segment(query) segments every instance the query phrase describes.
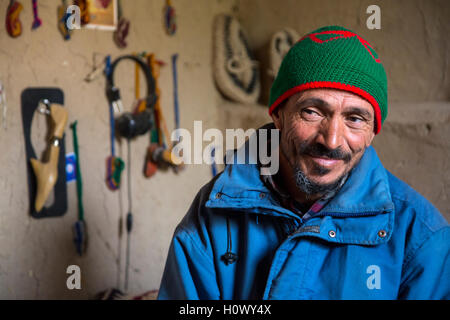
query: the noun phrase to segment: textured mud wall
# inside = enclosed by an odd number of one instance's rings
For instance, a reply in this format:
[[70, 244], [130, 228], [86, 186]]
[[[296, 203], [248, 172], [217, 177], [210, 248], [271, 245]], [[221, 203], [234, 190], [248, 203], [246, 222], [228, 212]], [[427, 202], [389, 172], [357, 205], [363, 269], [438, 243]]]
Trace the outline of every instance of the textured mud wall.
[[[110, 154], [108, 106], [104, 93], [105, 82], [103, 75], [90, 84], [82, 80], [91, 70], [95, 52], [99, 62], [105, 54], [111, 54], [113, 58], [125, 53], [145, 51], [155, 53], [157, 58], [167, 63], [162, 69], [159, 81], [162, 92], [162, 106], [170, 131], [174, 126], [171, 55], [178, 52], [178, 88], [180, 107], [181, 127], [192, 130], [194, 120], [203, 120], [203, 127], [213, 127], [217, 121], [220, 96], [215, 90], [211, 69], [212, 24], [215, 13], [231, 12], [234, 1], [186, 0], [172, 1], [177, 13], [178, 32], [171, 38], [164, 33], [162, 15], [165, 1], [131, 0], [123, 1], [124, 15], [132, 19], [127, 48], [120, 51], [112, 41], [112, 32], [85, 30], [75, 31], [71, 40], [64, 42], [56, 27], [57, 23], [56, 10], [61, 1], [55, 0], [39, 1], [39, 13], [44, 25], [31, 32], [32, 14], [31, 1], [21, 1], [25, 7], [20, 16], [23, 26], [23, 35], [13, 40], [7, 35], [3, 19], [9, 0], [0, 0], [0, 78], [5, 87], [8, 106], [6, 129], [0, 127], [0, 284], [0, 298], [14, 299], [87, 298], [100, 291], [112, 287], [124, 288], [125, 235], [119, 243], [119, 216], [126, 215], [127, 203], [126, 187], [122, 193], [109, 191], [104, 182], [106, 157]], [[71, 228], [77, 217], [76, 187], [74, 183], [68, 184], [69, 209], [63, 218], [36, 220], [28, 215], [29, 208], [24, 141], [21, 121], [20, 94], [27, 87], [60, 87], [65, 93], [65, 106], [69, 112], [69, 123], [78, 119], [78, 135], [81, 165], [84, 187], [84, 210], [88, 226], [89, 246], [87, 255], [81, 259], [75, 253]], [[134, 226], [131, 242], [131, 261], [129, 293], [139, 293], [158, 288], [171, 237], [175, 227], [185, 213], [198, 189], [210, 179], [210, 169], [205, 165], [192, 165], [178, 175], [171, 171], [157, 173], [152, 179], [146, 179], [141, 175], [148, 139], [147, 135], [132, 143], [131, 169], [132, 173]], [[122, 62], [116, 71], [116, 80], [121, 89], [124, 107], [129, 109], [134, 95], [134, 67], [132, 63]], [[38, 155], [44, 150], [47, 125], [43, 116], [35, 115], [32, 128], [32, 141]], [[72, 264], [80, 266], [82, 290], [68, 290], [66, 286], [66, 268]], [[66, 129], [66, 152], [73, 151], [71, 130]], [[127, 162], [125, 145], [116, 147], [121, 157]], [[142, 94], [145, 80], [141, 76]]]

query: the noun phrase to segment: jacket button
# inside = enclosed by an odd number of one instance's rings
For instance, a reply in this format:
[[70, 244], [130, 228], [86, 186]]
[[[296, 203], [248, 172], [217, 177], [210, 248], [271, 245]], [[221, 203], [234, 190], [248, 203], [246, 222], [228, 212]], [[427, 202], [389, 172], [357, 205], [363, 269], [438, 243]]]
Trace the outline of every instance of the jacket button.
[[381, 230], [378, 232], [378, 236], [382, 238], [384, 238], [387, 234], [385, 230]]
[[215, 197], [216, 199], [220, 199], [222, 194], [219, 192], [218, 192]]
[[328, 233], [329, 237], [334, 238], [336, 237], [336, 232], [334, 230], [330, 230]]
[[263, 192], [259, 193], [259, 198], [261, 199], [265, 198], [265, 193], [261, 193]]

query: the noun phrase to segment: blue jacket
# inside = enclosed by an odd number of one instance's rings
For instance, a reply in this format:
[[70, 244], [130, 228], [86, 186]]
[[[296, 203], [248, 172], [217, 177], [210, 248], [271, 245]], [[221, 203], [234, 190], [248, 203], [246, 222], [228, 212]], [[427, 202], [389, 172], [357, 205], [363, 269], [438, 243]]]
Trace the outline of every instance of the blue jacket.
[[[410, 187], [387, 171], [382, 165], [374, 149], [369, 147], [362, 158], [338, 193], [317, 215], [305, 221], [280, 205], [274, 196], [261, 180], [257, 164], [227, 165], [223, 172], [200, 190], [188, 212], [175, 231], [168, 255], [159, 293], [159, 299], [450, 299], [450, 227], [438, 211], [429, 202]], [[234, 262], [224, 260], [225, 252], [232, 252], [238, 259]]]

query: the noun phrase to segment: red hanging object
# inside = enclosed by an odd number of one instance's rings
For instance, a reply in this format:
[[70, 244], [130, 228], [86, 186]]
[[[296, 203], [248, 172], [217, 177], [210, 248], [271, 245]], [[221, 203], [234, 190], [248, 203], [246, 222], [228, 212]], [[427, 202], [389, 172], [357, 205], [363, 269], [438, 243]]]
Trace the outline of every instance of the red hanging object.
[[90, 15], [89, 13], [87, 0], [75, 0], [73, 5], [77, 5], [80, 9], [81, 17], [80, 15], [81, 25], [85, 25], [89, 23], [90, 21]]
[[6, 28], [7, 32], [11, 37], [15, 38], [21, 35], [22, 31], [22, 25], [19, 19], [19, 15], [23, 8], [22, 4], [21, 3], [17, 1], [11, 0], [7, 10], [6, 21]]
[[103, 9], [106, 9], [109, 5], [111, 1], [112, 0], [97, 0], [97, 1]]
[[114, 33], [114, 40], [116, 44], [119, 48], [124, 48], [127, 46], [127, 42], [125, 40], [128, 34], [129, 30], [130, 22], [125, 18], [121, 17], [118, 23], [118, 25], [117, 29]]
[[36, 29], [42, 25], [42, 22], [38, 15], [37, 0], [32, 0], [33, 9], [33, 13], [34, 19], [32, 24], [32, 28], [33, 30]]
[[118, 14], [119, 20], [118, 24], [117, 29], [114, 33], [113, 37], [114, 41], [119, 48], [124, 48], [127, 46], [127, 42], [125, 40], [128, 35], [130, 25], [130, 21], [127, 19], [123, 17], [122, 10], [121, 1], [119, 0], [118, 3]]
[[176, 31], [176, 17], [175, 10], [171, 3], [171, 0], [166, 0], [166, 3], [164, 15], [165, 28], [168, 35], [174, 35]]

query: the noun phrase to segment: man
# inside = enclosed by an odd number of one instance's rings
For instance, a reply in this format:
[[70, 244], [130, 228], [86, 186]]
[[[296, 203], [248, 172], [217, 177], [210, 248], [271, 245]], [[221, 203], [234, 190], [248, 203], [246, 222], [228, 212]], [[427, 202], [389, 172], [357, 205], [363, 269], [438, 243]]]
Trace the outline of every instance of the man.
[[279, 152], [280, 170], [275, 175], [260, 175], [260, 164], [228, 164], [224, 171], [200, 190], [187, 214], [176, 229], [171, 245], [159, 293], [161, 299], [450, 299], [450, 227], [443, 217], [428, 201], [386, 170], [370, 145], [387, 115], [387, 82], [384, 69], [373, 47], [358, 35], [342, 27], [332, 26], [315, 30], [298, 41], [285, 57], [271, 89], [269, 112], [276, 128], [280, 130]]

